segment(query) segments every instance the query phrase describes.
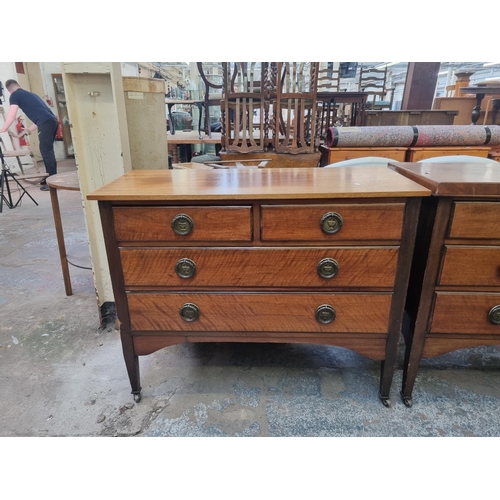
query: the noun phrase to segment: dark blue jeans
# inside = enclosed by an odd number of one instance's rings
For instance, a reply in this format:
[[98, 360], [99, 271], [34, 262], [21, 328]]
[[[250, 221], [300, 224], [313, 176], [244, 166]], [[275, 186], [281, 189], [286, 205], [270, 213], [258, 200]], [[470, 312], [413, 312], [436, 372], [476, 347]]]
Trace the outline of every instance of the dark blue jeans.
[[55, 175], [57, 172], [57, 164], [54, 149], [54, 142], [58, 126], [58, 121], [50, 119], [44, 122], [38, 126], [38, 135], [40, 152], [45, 165], [46, 171], [49, 175]]

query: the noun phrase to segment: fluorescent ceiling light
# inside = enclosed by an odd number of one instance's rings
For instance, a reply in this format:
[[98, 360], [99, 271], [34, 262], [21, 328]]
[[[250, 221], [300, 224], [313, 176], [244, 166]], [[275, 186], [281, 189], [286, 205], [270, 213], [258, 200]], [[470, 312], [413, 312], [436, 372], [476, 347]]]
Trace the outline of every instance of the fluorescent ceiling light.
[[483, 64], [483, 67], [490, 66], [498, 64], [500, 64], [499, 62], [491, 62]]
[[376, 68], [374, 69], [378, 69], [391, 66], [398, 64], [400, 63], [398, 62], [390, 62], [388, 63], [384, 63], [374, 67]]
[[491, 78], [487, 78], [483, 81], [487, 81], [498, 80], [500, 79], [500, 77], [489, 77]]
[[443, 75], [448, 73], [448, 71], [442, 71], [444, 72], [439, 72], [438, 75]]

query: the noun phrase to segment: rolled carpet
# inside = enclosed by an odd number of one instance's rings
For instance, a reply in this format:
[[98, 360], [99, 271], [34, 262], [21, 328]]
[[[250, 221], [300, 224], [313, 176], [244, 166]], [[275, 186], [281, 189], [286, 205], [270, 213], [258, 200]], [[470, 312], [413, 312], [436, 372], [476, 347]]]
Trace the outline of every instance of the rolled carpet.
[[325, 142], [326, 147], [406, 147], [447, 146], [469, 146], [500, 145], [500, 125], [419, 125], [417, 126], [385, 126], [363, 127], [330, 127], [327, 131]]

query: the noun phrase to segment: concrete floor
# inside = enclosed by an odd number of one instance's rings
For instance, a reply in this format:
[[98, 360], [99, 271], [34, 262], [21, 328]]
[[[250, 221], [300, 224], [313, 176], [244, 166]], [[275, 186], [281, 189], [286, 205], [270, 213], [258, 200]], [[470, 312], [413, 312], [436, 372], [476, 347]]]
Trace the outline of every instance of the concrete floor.
[[[398, 395], [401, 379], [401, 353], [392, 388], [392, 408], [386, 409], [377, 398], [379, 363], [342, 348], [308, 345], [278, 344], [189, 344], [173, 346], [140, 359], [143, 399], [139, 404], [133, 403], [117, 330], [100, 330], [97, 304], [91, 271], [70, 267], [74, 295], [65, 295], [48, 192], [41, 192], [37, 185], [27, 185], [39, 206], [25, 196], [20, 207], [0, 213], [0, 381], [0, 436], [500, 436], [500, 351], [496, 346], [463, 350], [423, 362], [414, 391], [414, 406], [405, 408]], [[79, 192], [60, 191], [59, 196], [68, 248], [87, 241]], [[59, 172], [75, 170], [74, 160], [59, 162]]]

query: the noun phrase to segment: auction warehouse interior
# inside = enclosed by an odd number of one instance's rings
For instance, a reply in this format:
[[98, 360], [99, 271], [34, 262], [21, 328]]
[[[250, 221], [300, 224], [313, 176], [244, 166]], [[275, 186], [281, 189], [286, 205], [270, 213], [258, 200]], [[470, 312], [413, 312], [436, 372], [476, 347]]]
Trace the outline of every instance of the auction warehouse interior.
[[0, 372], [3, 387], [0, 402], [0, 436], [6, 437], [498, 437], [500, 430], [500, 62], [4, 62], [0, 64], [1, 199], [0, 204]]

